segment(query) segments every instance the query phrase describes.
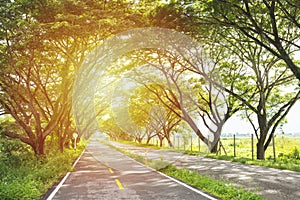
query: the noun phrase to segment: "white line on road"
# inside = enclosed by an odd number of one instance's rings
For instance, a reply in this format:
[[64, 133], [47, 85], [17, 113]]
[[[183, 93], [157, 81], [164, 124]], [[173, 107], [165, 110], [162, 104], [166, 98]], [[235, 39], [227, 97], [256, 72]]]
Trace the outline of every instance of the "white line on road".
[[158, 171], [156, 171], [160, 174], [166, 177], [179, 184], [199, 194], [211, 200], [218, 200], [218, 199], [211, 196], [201, 191], [186, 184], [176, 179], [166, 175]]
[[85, 149], [84, 149], [81, 154], [74, 163], [72, 167], [74, 168], [83, 154], [85, 151]]
[[67, 174], [65, 176], [57, 186], [55, 189], [50, 195], [47, 199], [48, 200], [52, 200], [52, 199], [64, 183], [70, 174], [70, 172], [67, 172]]
[[[62, 186], [68, 177], [69, 177], [70, 173], [71, 172], [67, 172], [67, 173], [64, 177], [56, 187], [54, 191], [48, 196], [47, 200], [52, 200], [55, 195]], [[81, 154], [74, 163], [72, 167], [74, 168], [85, 151], [84, 149]]]

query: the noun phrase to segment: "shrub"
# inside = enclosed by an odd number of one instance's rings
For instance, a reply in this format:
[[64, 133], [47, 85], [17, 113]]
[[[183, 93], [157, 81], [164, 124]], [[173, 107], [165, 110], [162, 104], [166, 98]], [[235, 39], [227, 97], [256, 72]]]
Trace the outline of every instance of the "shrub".
[[[45, 193], [56, 181], [68, 171], [70, 171], [72, 166], [73, 161], [78, 157], [82, 150], [84, 146], [78, 146], [78, 151], [74, 152], [73, 150], [66, 151], [65, 153], [57, 153], [50, 157], [37, 159], [37, 158], [33, 156], [33, 152], [31, 155], [25, 154], [8, 154], [0, 153], [0, 195], [0, 199], [40, 199], [41, 195]], [[17, 162], [13, 162], [16, 158]]]
[[300, 155], [299, 151], [295, 146], [291, 154], [290, 155], [291, 158], [296, 159], [300, 159]]
[[19, 177], [15, 179], [8, 182], [4, 181], [6, 180], [1, 180], [0, 189], [0, 199], [6, 200], [11, 199], [38, 199], [41, 195], [41, 193], [38, 188], [40, 182], [39, 182], [35, 180], [31, 180], [27, 177], [21, 178], [23, 177]]

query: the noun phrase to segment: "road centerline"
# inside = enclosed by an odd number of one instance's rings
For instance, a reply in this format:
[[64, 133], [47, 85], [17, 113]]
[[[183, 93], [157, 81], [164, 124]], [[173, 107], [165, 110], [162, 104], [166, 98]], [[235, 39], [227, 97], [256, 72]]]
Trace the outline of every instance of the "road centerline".
[[120, 181], [118, 180], [120, 179], [115, 179], [115, 181], [118, 186], [120, 190], [123, 190], [124, 188]]
[[110, 173], [113, 174], [115, 172], [111, 169], [113, 168], [108, 168]]

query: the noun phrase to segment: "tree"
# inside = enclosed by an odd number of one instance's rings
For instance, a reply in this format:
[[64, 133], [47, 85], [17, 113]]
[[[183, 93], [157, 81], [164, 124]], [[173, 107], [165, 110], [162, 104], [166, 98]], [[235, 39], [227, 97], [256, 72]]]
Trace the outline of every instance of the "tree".
[[213, 1], [202, 1], [191, 6], [197, 10], [197, 15], [200, 24], [211, 24], [226, 29], [237, 32], [245, 38], [254, 42], [272, 54], [277, 58], [283, 61], [293, 73], [296, 78], [300, 81], [300, 71], [299, 64], [295, 62], [294, 56], [300, 49], [299, 43], [300, 25], [299, 21], [300, 5], [298, 1], [294, 0], [289, 0], [285, 1], [275, 0], [270, 1], [264, 0], [257, 1], [245, 0], [241, 1], [225, 0], [215, 0]]
[[[193, 20], [186, 20], [192, 27], [189, 32], [194, 37], [208, 46], [210, 56], [217, 65], [217, 73], [221, 75], [222, 84], [218, 81], [214, 81], [212, 77], [207, 76], [207, 80], [227, 92], [229, 108], [234, 110], [239, 109], [243, 106], [247, 107], [248, 112], [255, 113], [258, 122], [254, 123], [251, 117], [251, 121], [258, 140], [257, 149], [257, 155], [259, 159], [264, 159], [264, 152], [268, 146], [277, 127], [299, 97], [297, 92], [292, 93], [283, 92], [282, 88], [287, 88], [291, 87], [298, 91], [297, 82], [289, 74], [289, 70], [288, 71], [282, 63], [283, 62], [299, 81], [299, 63], [294, 57], [299, 50], [299, 24], [297, 16], [299, 12], [299, 4], [295, 1], [289, 1], [283, 2], [275, 0], [271, 1], [238, 1], [224, 0], [220, 1], [202, 1], [191, 4], [187, 3], [181, 13], [183, 13], [182, 18], [188, 17]], [[199, 69], [199, 65], [192, 65], [195, 71], [203, 75], [203, 69]], [[284, 98], [274, 98], [279, 92]]]
[[[186, 62], [178, 62], [178, 63], [182, 69], [189, 71], [194, 75], [189, 82], [193, 88], [196, 95], [191, 99], [198, 108], [198, 113], [207, 129], [212, 133], [219, 138], [222, 131], [222, 128], [228, 119], [242, 107], [236, 102], [236, 98], [229, 94], [224, 95], [224, 91], [213, 84], [209, 82], [210, 76], [214, 77], [222, 71], [218, 68], [216, 64], [200, 63], [202, 58], [198, 58], [198, 64], [200, 65], [195, 68], [195, 63], [189, 63], [193, 60], [197, 60], [197, 58], [191, 58], [191, 56], [185, 57], [181, 55], [183, 59], [187, 59]], [[159, 6], [153, 11], [151, 16], [153, 24], [165, 27], [176, 29], [177, 31], [181, 31], [197, 40], [202, 47], [208, 49], [213, 50], [212, 44], [214, 44], [214, 38], [211, 33], [214, 29], [211, 29], [211, 24], [201, 24], [199, 27], [199, 11], [194, 6], [198, 2], [187, 2], [173, 1], [172, 3]], [[204, 56], [203, 60], [211, 60], [212, 55], [210, 54], [214, 51], [209, 51], [210, 55], [208, 56], [200, 49], [192, 49], [197, 52], [189, 53], [195, 57]], [[213, 152], [217, 152], [218, 142], [215, 143], [211, 150]], [[210, 68], [210, 72], [203, 74], [203, 69], [205, 72], [205, 68]], [[218, 83], [223, 82], [219, 78]], [[220, 55], [219, 51], [213, 52], [216, 53]], [[233, 81], [231, 81], [232, 86]]]
[[110, 3], [94, 1], [51, 1], [7, 1], [1, 3], [1, 65], [4, 69], [1, 73], [1, 105], [6, 113], [12, 115], [23, 129], [26, 135], [7, 132], [11, 137], [16, 137], [32, 146], [37, 155], [45, 154], [44, 145], [47, 136], [51, 136], [51, 141], [58, 145], [61, 151], [69, 142], [75, 129], [72, 114], [72, 92], [75, 75], [80, 67], [87, 53], [109, 35], [138, 25], [141, 18], [138, 13], [133, 11], [128, 3], [119, 1]]
[[[155, 94], [162, 104], [170, 110], [178, 117], [187, 122], [192, 129], [198, 136], [203, 141], [211, 148], [216, 144], [219, 139], [219, 135], [215, 135], [211, 137], [213, 141], [210, 141], [208, 135], [205, 136], [197, 125], [197, 121], [198, 110], [197, 105], [204, 109], [207, 105], [205, 101], [197, 104], [198, 99], [198, 91], [204, 91], [199, 88], [195, 89], [189, 84], [187, 84], [187, 77], [195, 75], [192, 70], [188, 71], [186, 66], [189, 65], [189, 61], [184, 60], [180, 55], [176, 55], [176, 53], [168, 52], [162, 50], [154, 51], [150, 50], [137, 54], [139, 65], [148, 65], [149, 69], [146, 74], [145, 70], [137, 74], [140, 78], [139, 82], [143, 84], [151, 93]], [[150, 82], [157, 83], [155, 87], [153, 85], [148, 85], [142, 80], [149, 80]], [[156, 71], [160, 70], [160, 74]], [[152, 69], [153, 72], [148, 72]], [[216, 132], [211, 133], [216, 134]], [[217, 105], [215, 104], [211, 106]]]
[[[165, 138], [168, 142], [169, 146], [173, 146], [170, 138], [171, 136], [171, 131], [180, 123], [181, 119], [177, 116], [169, 109], [160, 102], [156, 95], [150, 92], [146, 87], [155, 87], [156, 83], [149, 83], [153, 86], [142, 86], [139, 88], [137, 88], [135, 93], [130, 99], [130, 105], [129, 110], [131, 114], [132, 120], [141, 125], [145, 127], [147, 138], [147, 144], [153, 136], [157, 136], [160, 141], [160, 145], [161, 147]], [[138, 81], [139, 78], [137, 76], [136, 78], [132, 77], [134, 79]], [[157, 86], [157, 90], [161, 87]]]
[[99, 122], [99, 126], [102, 132], [106, 134], [111, 138], [109, 139], [116, 140], [121, 140], [132, 141], [134, 138], [130, 135], [129, 135], [121, 129], [120, 129], [118, 125], [115, 121], [113, 117], [114, 116], [109, 115], [105, 115]]
[[1, 34], [1, 52], [2, 56], [1, 63], [2, 67], [0, 85], [2, 91], [0, 101], [6, 113], [12, 115], [16, 121], [23, 129], [25, 133], [15, 133], [7, 130], [5, 134], [14, 138], [18, 138], [23, 142], [30, 145], [37, 156], [44, 155], [45, 151], [44, 145], [46, 137], [54, 130], [57, 124], [65, 112], [59, 101], [62, 96], [58, 94], [59, 89], [57, 86], [60, 82], [57, 71], [53, 70], [53, 63], [58, 62], [58, 57], [54, 53], [48, 50], [47, 45], [42, 42], [40, 31], [40, 27], [33, 17], [34, 3], [22, 2], [7, 2], [3, 8], [2, 17], [3, 15]]
[[[218, 63], [223, 82], [223, 85], [216, 84], [220, 87], [236, 100], [246, 109], [246, 115], [254, 129], [257, 139], [257, 159], [264, 159], [264, 155], [277, 128], [294, 104], [299, 98], [299, 89], [297, 86], [297, 80], [282, 61], [271, 54], [262, 47], [253, 42], [248, 40], [242, 35], [219, 30], [217, 34], [219, 34], [219, 38], [212, 47], [214, 50], [219, 49], [221, 53], [217, 53], [218, 57], [212, 56]], [[254, 121], [253, 114], [256, 118]], [[225, 53], [226, 51], [231, 53]]]
[[[98, 125], [92, 123], [89, 119], [83, 118], [89, 114], [90, 110], [83, 108], [80, 111], [81, 113], [72, 113], [72, 106], [79, 106], [72, 96], [73, 86], [75, 78], [81, 66], [83, 68], [83, 61], [93, 48], [100, 44], [103, 39], [129, 27], [134, 27], [140, 18], [133, 19], [132, 16], [138, 14], [127, 8], [129, 4], [122, 1], [106, 3], [106, 1], [102, 2], [92, 0], [90, 1], [64, 1], [60, 2], [52, 1], [42, 4], [39, 8], [39, 13], [36, 17], [42, 25], [46, 31], [45, 39], [64, 61], [61, 71], [62, 82], [62, 91], [64, 94], [63, 103], [70, 114], [61, 121], [59, 131], [57, 131], [61, 151], [65, 143], [67, 143], [75, 130], [73, 120], [76, 119], [77, 129], [79, 136], [84, 133], [87, 139], [91, 133], [87, 133], [90, 127]], [[86, 91], [83, 87], [80, 92], [83, 93]], [[72, 118], [72, 114], [75, 114], [74, 118]], [[62, 132], [61, 130], [67, 130]]]

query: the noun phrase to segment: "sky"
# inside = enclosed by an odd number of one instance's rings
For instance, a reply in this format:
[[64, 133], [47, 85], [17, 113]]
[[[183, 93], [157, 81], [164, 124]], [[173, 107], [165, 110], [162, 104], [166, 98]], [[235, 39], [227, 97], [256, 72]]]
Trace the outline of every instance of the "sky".
[[[228, 120], [224, 126], [223, 133], [254, 133], [252, 127], [247, 120], [241, 120], [239, 116], [234, 116]], [[288, 114], [287, 117], [287, 123], [283, 125], [282, 129], [284, 133], [299, 133], [300, 131], [300, 102], [297, 102], [292, 108]]]

